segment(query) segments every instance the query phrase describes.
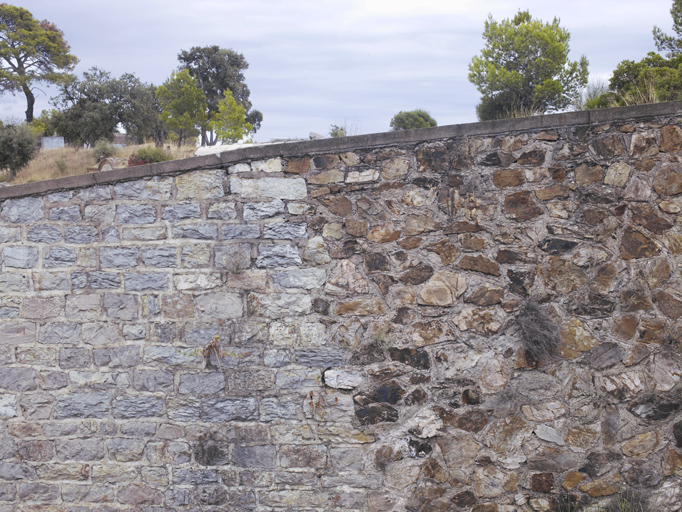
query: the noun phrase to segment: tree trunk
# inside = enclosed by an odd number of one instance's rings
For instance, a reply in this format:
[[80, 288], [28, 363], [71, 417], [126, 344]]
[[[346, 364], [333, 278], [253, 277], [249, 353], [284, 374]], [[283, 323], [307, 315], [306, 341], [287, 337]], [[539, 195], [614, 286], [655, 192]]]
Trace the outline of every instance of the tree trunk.
[[29, 86], [23, 84], [22, 89], [26, 97], [27, 103], [27, 108], [25, 112], [26, 114], [26, 123], [32, 123], [34, 119], [33, 112], [34, 112], [35, 98]]

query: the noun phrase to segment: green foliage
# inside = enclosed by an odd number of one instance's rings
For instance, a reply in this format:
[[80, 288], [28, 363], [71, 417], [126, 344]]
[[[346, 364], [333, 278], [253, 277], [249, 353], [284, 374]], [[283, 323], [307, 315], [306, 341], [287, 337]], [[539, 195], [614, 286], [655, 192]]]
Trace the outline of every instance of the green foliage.
[[112, 142], [106, 139], [99, 139], [94, 145], [92, 150], [96, 161], [99, 162], [105, 159], [116, 155], [118, 150]]
[[78, 60], [75, 56], [69, 53], [70, 48], [64, 39], [63, 33], [52, 23], [46, 20], [40, 21], [36, 20], [29, 11], [23, 8], [1, 3], [0, 8], [0, 91], [6, 91], [14, 94], [20, 91], [25, 95], [27, 103], [26, 120], [30, 124], [33, 120], [33, 111], [35, 100], [33, 89], [36, 83], [49, 83], [58, 84], [66, 79]]
[[236, 102], [230, 90], [226, 89], [224, 93], [224, 97], [220, 102], [218, 106], [218, 112], [213, 114], [209, 125], [210, 129], [214, 131], [218, 138], [226, 143], [234, 143], [238, 142], [251, 132], [253, 128], [251, 124], [246, 121], [245, 108]]
[[666, 35], [657, 25], [653, 29], [653, 35], [656, 47], [659, 52], [667, 51], [667, 57], [672, 58], [682, 53], [682, 0], [674, 0], [670, 12], [673, 19], [673, 30], [678, 37]]
[[11, 121], [3, 124], [0, 128], [0, 168], [10, 170], [10, 181], [16, 177], [17, 171], [29, 163], [32, 158], [36, 155], [39, 149], [37, 138], [29, 125], [25, 123], [19, 123]]
[[63, 111], [51, 114], [55, 131], [64, 136], [67, 142], [92, 145], [96, 141], [103, 138], [111, 140], [119, 124], [140, 143], [148, 138], [161, 139], [161, 123], [159, 117], [161, 111], [154, 94], [156, 88], [142, 82], [132, 74], [124, 74], [119, 78], [113, 78], [110, 73], [95, 67], [83, 73], [83, 79], [73, 77], [61, 84], [60, 93], [53, 101]]
[[361, 130], [361, 123], [357, 120], [349, 123], [344, 119], [343, 124], [339, 125], [335, 124], [331, 124], [330, 127], [329, 136], [332, 138], [338, 138], [342, 137], [358, 135]]
[[433, 127], [437, 126], [436, 120], [432, 118], [427, 111], [421, 109], [417, 109], [412, 111], [401, 111], [393, 117], [390, 123], [390, 127], [395, 131], [412, 129]]
[[[225, 96], [226, 91], [231, 91], [235, 101], [244, 108], [246, 122], [252, 125], [253, 134], [260, 128], [263, 116], [261, 112], [252, 109], [252, 104], [249, 100], [250, 90], [244, 82], [245, 78], [243, 72], [248, 68], [248, 64], [243, 54], [214, 45], [203, 47], [193, 47], [188, 51], [182, 50], [178, 56], [180, 68], [188, 70], [191, 76], [197, 79], [200, 88], [203, 92], [207, 103], [207, 119], [219, 114], [219, 107]], [[210, 128], [208, 124], [201, 126], [202, 145], [214, 145], [218, 139], [217, 134], [209, 133]]]
[[331, 138], [338, 138], [345, 137], [347, 136], [346, 129], [345, 127], [341, 127], [335, 124], [331, 124], [329, 134]]
[[134, 159], [137, 162], [136, 165], [155, 163], [172, 160], [172, 156], [161, 148], [159, 147], [142, 147], [133, 154], [129, 159], [129, 161]]
[[480, 56], [475, 56], [469, 66], [469, 79], [482, 94], [481, 103], [476, 107], [479, 120], [495, 119], [504, 117], [515, 111], [542, 113], [566, 108], [587, 83], [588, 71], [588, 61], [583, 55], [578, 62], [568, 60], [570, 34], [559, 25], [559, 19], [555, 17], [551, 24], [533, 18], [528, 11], [519, 11], [515, 17], [497, 22], [490, 15], [485, 23], [483, 35], [485, 44]]
[[157, 88], [156, 94], [161, 108], [161, 119], [168, 128], [178, 135], [178, 148], [189, 137], [198, 134], [197, 128], [207, 126], [207, 102], [196, 78], [192, 77], [187, 69], [183, 69], [177, 72], [173, 72], [170, 78]]

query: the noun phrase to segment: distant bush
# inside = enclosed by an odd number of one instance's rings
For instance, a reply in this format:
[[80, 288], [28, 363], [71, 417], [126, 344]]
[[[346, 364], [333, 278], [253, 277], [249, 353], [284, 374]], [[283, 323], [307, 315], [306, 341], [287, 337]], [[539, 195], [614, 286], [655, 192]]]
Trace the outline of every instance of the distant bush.
[[10, 181], [16, 177], [17, 171], [29, 163], [34, 156], [38, 153], [39, 148], [36, 135], [28, 124], [15, 122], [8, 122], [4, 124], [0, 124], [0, 169], [9, 169], [9, 177]]
[[144, 165], [147, 164], [168, 161], [172, 159], [172, 155], [168, 153], [161, 148], [153, 147], [143, 147], [131, 155], [128, 160], [128, 166]]
[[116, 155], [118, 151], [118, 149], [112, 142], [105, 139], [100, 139], [94, 144], [93, 149], [93, 153], [96, 160], [98, 163], [104, 159], [112, 157]]
[[528, 299], [516, 315], [516, 322], [520, 329], [521, 341], [522, 345], [525, 350], [526, 358], [542, 363], [549, 363], [559, 358], [559, 347], [560, 343], [559, 332], [559, 327], [539, 305], [537, 301], [533, 299]]

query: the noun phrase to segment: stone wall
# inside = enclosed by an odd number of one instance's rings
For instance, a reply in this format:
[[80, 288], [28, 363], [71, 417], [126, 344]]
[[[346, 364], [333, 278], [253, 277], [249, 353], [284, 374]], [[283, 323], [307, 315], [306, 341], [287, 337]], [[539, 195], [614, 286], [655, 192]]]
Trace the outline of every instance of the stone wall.
[[195, 159], [0, 189], [0, 511], [450, 511], [503, 512], [604, 506], [633, 492], [659, 510], [679, 511], [682, 489], [681, 295], [682, 103], [666, 104], [263, 147]]

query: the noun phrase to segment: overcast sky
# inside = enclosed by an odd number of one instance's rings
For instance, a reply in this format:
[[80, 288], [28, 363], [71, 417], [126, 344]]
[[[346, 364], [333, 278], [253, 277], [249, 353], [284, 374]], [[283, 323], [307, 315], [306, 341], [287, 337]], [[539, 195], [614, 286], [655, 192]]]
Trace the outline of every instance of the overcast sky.
[[[654, 24], [671, 33], [670, 0], [574, 0], [554, 3], [546, 0], [296, 0], [115, 0], [23, 0], [15, 3], [29, 10], [38, 19], [46, 19], [58, 25], [80, 62], [76, 69], [79, 74], [95, 65], [116, 75], [131, 71], [144, 81], [160, 85], [177, 66], [178, 51], [195, 46], [217, 45], [243, 53], [250, 66], [245, 75], [253, 105], [264, 114], [262, 127], [254, 139], [265, 142], [274, 137], [307, 137], [310, 131], [328, 134], [331, 123], [359, 126], [359, 133], [387, 132], [392, 116], [402, 110], [425, 109], [442, 125], [476, 121], [475, 108], [480, 95], [467, 78], [469, 61], [483, 48], [482, 29], [489, 12], [497, 21], [511, 17], [520, 9], [529, 9], [533, 16], [549, 22], [556, 16], [571, 35], [571, 59], [587, 56], [591, 77], [606, 79], [622, 59], [639, 60], [655, 49], [651, 33]], [[0, 117], [24, 117], [24, 96], [4, 95], [0, 97]], [[45, 88], [37, 94], [36, 115], [46, 108], [54, 91]]]

